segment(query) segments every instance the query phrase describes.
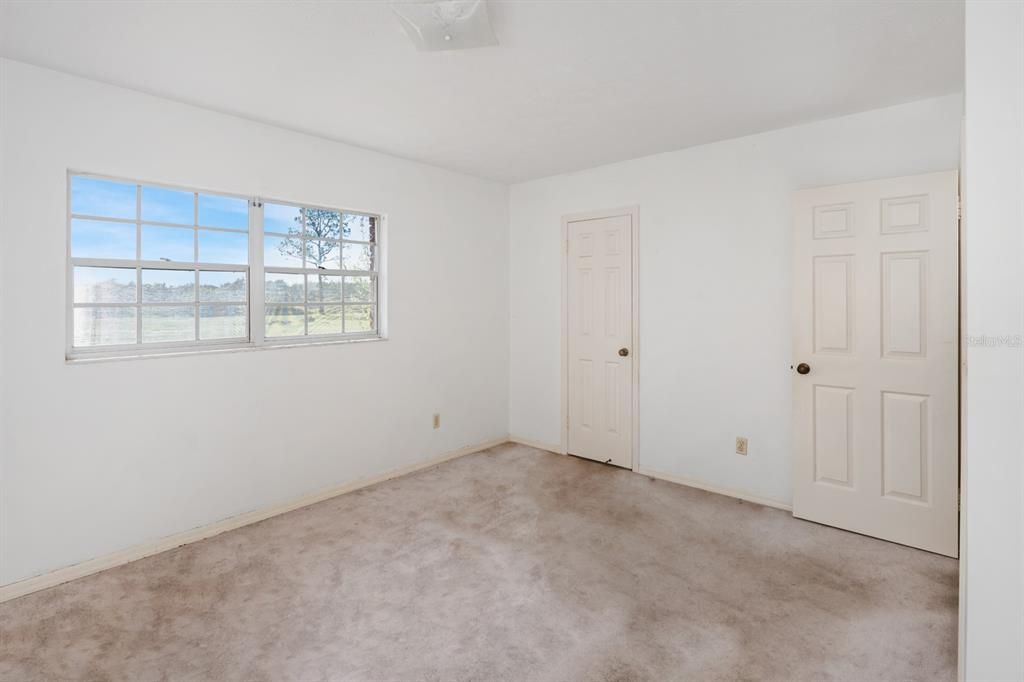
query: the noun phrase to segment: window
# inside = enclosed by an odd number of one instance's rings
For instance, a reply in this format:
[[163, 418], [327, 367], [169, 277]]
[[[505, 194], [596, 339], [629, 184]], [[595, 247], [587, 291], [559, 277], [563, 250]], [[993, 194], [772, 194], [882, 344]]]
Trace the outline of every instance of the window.
[[381, 219], [375, 215], [108, 179], [90, 175], [70, 175], [69, 247], [69, 356], [116, 355], [204, 346], [252, 346], [345, 338], [375, 338], [379, 336], [379, 234]]
[[318, 208], [267, 202], [263, 206], [265, 281], [265, 338], [346, 334], [374, 334], [377, 328], [376, 313], [377, 288], [376, 247], [377, 217]]

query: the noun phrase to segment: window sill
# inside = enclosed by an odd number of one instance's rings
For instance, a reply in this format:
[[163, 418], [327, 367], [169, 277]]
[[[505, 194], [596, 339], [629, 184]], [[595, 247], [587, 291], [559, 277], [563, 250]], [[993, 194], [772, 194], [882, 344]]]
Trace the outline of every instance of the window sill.
[[317, 339], [305, 341], [292, 340], [268, 342], [258, 346], [250, 342], [242, 344], [195, 348], [162, 348], [116, 355], [90, 354], [66, 355], [65, 364], [71, 365], [88, 364], [189, 356], [255, 352], [280, 349], [353, 344], [386, 341], [387, 336], [374, 336], [372, 337], [328, 339]]

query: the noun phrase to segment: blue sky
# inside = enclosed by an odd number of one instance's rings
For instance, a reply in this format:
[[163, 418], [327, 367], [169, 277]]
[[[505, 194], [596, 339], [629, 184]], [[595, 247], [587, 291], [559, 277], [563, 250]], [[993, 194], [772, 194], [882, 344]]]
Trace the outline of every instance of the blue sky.
[[[133, 220], [137, 217], [137, 201], [141, 198], [141, 256], [143, 260], [162, 260], [187, 263], [195, 262], [198, 245], [198, 262], [246, 265], [248, 261], [248, 203], [246, 199], [134, 184], [85, 176], [71, 176], [71, 206], [73, 214]], [[73, 218], [72, 223], [71, 248], [73, 257], [89, 258], [136, 259], [135, 225], [129, 223]], [[263, 209], [265, 232], [286, 234], [297, 227], [301, 209], [290, 205], [265, 203]], [[343, 254], [336, 253], [337, 246], [332, 248], [325, 267], [338, 268], [342, 266], [353, 269], [369, 269], [372, 249], [356, 244], [345, 244]], [[300, 259], [281, 253], [282, 238], [268, 235], [264, 243], [265, 263], [269, 266], [301, 266]], [[344, 214], [344, 237], [359, 240], [370, 240], [374, 218]], [[202, 230], [203, 226], [234, 230], [229, 232]], [[199, 230], [193, 229], [197, 210]], [[154, 225], [155, 222], [181, 226]]]
[[[71, 209], [74, 214], [111, 218], [136, 219], [136, 184], [82, 176], [73, 176], [71, 180]], [[195, 194], [191, 192], [150, 186], [142, 186], [141, 219], [148, 222], [161, 222], [192, 226], [195, 221]], [[242, 230], [248, 230], [248, 200], [241, 198], [199, 193], [198, 198], [198, 223], [202, 226]]]

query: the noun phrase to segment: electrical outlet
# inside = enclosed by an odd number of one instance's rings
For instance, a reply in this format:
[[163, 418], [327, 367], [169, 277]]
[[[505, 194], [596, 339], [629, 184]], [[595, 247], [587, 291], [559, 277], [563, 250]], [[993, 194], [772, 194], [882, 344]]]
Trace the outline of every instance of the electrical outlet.
[[439, 429], [441, 425], [441, 417], [440, 413], [435, 413], [433, 416], [433, 429]]
[[735, 450], [737, 454], [745, 456], [748, 454], [748, 440], [746, 437], [738, 436], [736, 439], [736, 445]]

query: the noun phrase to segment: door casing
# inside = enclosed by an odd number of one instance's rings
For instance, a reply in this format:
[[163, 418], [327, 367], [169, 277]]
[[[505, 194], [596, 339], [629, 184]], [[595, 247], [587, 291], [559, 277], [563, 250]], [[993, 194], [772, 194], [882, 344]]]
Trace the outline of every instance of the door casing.
[[561, 428], [560, 454], [568, 454], [569, 434], [568, 422], [569, 406], [569, 371], [568, 356], [569, 350], [568, 317], [569, 310], [568, 295], [568, 252], [569, 224], [577, 221], [630, 216], [632, 232], [631, 254], [632, 264], [631, 298], [632, 304], [631, 339], [632, 371], [632, 398], [631, 413], [632, 427], [631, 462], [630, 469], [635, 472], [639, 470], [639, 377], [640, 359], [639, 324], [639, 204], [618, 208], [592, 211], [563, 215], [561, 223]]

